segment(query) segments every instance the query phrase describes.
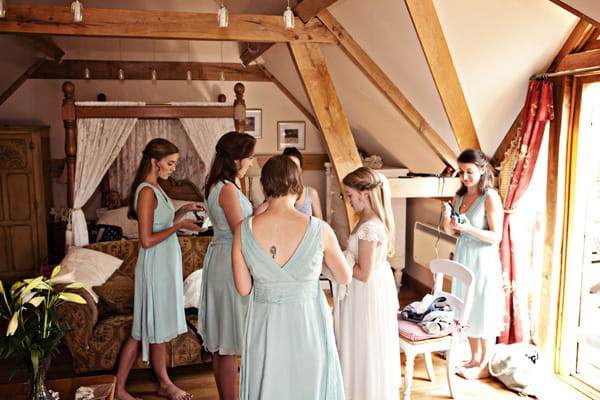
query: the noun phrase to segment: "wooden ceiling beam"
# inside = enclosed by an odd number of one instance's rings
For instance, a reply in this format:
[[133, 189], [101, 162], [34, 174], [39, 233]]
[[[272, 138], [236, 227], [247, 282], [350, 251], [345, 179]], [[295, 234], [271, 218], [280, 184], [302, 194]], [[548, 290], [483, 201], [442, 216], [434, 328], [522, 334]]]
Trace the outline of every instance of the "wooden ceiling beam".
[[455, 136], [460, 150], [464, 150], [468, 148], [481, 148], [468, 106], [449, 50], [432, 0], [405, 0], [412, 21], [426, 58], [436, 86]]
[[591, 24], [598, 28], [600, 28], [600, 22], [590, 17], [584, 13], [577, 9], [559, 0], [549, 0], [553, 3], [566, 10], [572, 14], [575, 15]]
[[18, 90], [43, 63], [45, 60], [44, 58], [40, 58], [36, 61], [20, 76], [0, 95], [0, 106], [17, 90]]
[[150, 80], [153, 68], [157, 70], [157, 80], [186, 80], [188, 70], [192, 71], [192, 80], [204, 80], [219, 81], [223, 70], [224, 79], [228, 81], [271, 81], [258, 66], [243, 66], [238, 63], [173, 62], [114, 61], [84, 60], [64, 60], [60, 63], [48, 60], [31, 75], [31, 79], [85, 79], [84, 71], [87, 67], [90, 71], [90, 79], [98, 80], [102, 79], [117, 80], [119, 67], [123, 69], [127, 80]]
[[174, 12], [158, 11], [113, 9], [85, 8], [82, 23], [74, 23], [69, 7], [40, 6], [11, 4], [7, 10], [5, 18], [0, 19], [0, 32], [75, 36], [137, 38], [188, 40], [216, 40], [258, 42], [301, 42], [334, 43], [334, 39], [325, 27], [312, 24], [307, 26], [297, 19], [294, 29], [284, 29], [282, 16], [272, 15], [252, 15], [230, 14], [228, 28], [218, 28], [215, 14], [209, 13]]
[[590, 67], [596, 66], [600, 66], [600, 49], [570, 54], [564, 57], [554, 72], [570, 71]]
[[429, 146], [444, 163], [456, 169], [456, 155], [454, 152], [429, 124], [378, 65], [369, 56], [329, 11], [326, 10], [319, 13], [318, 18], [330, 31], [338, 40], [338, 45], [353, 62], [382, 93], [391, 103], [406, 119], [426, 142]]
[[271, 82], [275, 84], [281, 91], [305, 116], [318, 130], [319, 128], [318, 122], [310, 111], [304, 107], [292, 93], [265, 67], [262, 65], [257, 65], [257, 66]]
[[54, 41], [52, 37], [41, 35], [28, 35], [25, 34], [21, 35], [16, 35], [21, 39], [27, 42], [32, 45], [52, 59], [56, 61], [60, 61], [63, 57], [65, 53]]
[[293, 11], [305, 24], [311, 19], [316, 16], [338, 0], [303, 0], [297, 4]]
[[555, 57], [547, 72], [555, 72], [557, 67], [567, 55], [581, 50], [589, 39], [594, 31], [596, 30], [591, 24], [584, 20], [580, 20], [572, 31], [562, 47]]
[[240, 59], [244, 65], [248, 65], [259, 57], [265, 52], [272, 47], [276, 43], [255, 43], [245, 42], [240, 44]]
[[[289, 44], [291, 53], [308, 96], [316, 115], [326, 146], [329, 158], [333, 165], [340, 188], [343, 187], [342, 180], [344, 176], [362, 165], [361, 159], [349, 125], [328, 70], [324, 56], [318, 44], [314, 43], [301, 43], [293, 42]], [[353, 226], [355, 216], [348, 202], [344, 202], [349, 226]]]

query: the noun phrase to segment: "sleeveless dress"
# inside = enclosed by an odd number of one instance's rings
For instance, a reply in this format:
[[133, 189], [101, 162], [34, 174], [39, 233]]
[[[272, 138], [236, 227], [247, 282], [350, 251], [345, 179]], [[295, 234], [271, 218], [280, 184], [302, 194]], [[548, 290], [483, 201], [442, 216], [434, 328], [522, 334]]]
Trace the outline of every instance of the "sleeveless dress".
[[[470, 327], [465, 330], [467, 337], [480, 338], [498, 337], [503, 327], [503, 312], [504, 300], [502, 286], [501, 266], [498, 245], [486, 242], [468, 233], [461, 231], [456, 245], [455, 260], [468, 268], [473, 272], [475, 280], [474, 299], [470, 316], [466, 324]], [[499, 196], [495, 190], [489, 188], [485, 194], [478, 197], [465, 214], [473, 226], [477, 228], [489, 230], [485, 209], [485, 203], [487, 196]], [[453, 280], [452, 293], [464, 299], [465, 290], [462, 282]], [[457, 198], [456, 209], [460, 208], [463, 200], [463, 195]]]
[[[205, 348], [210, 352], [217, 352], [222, 355], [241, 355], [244, 323], [247, 307], [248, 299], [239, 295], [235, 287], [232, 269], [231, 250], [233, 236], [223, 210], [219, 203], [219, 197], [225, 182], [218, 182], [211, 191], [205, 203], [208, 215], [213, 224], [214, 234], [208, 248], [204, 259], [198, 315], [198, 331], [202, 337]], [[253, 209], [251, 204], [239, 189], [237, 191], [243, 216], [247, 217], [252, 215]]]
[[401, 377], [397, 316], [399, 306], [394, 277], [390, 265], [387, 260], [387, 235], [383, 223], [378, 219], [371, 219], [362, 224], [356, 231], [350, 234], [347, 251], [352, 253], [354, 260], [358, 259], [359, 240], [377, 241], [382, 243], [376, 249], [376, 262], [368, 281], [364, 282], [353, 278], [346, 291], [347, 295], [334, 303], [335, 334], [342, 370], [346, 400], [397, 400], [399, 396], [400, 381]]
[[306, 186], [305, 193], [305, 201], [295, 207], [296, 210], [306, 215], [311, 216], [312, 216], [312, 204], [310, 196], [310, 188]]
[[253, 279], [253, 284], [248, 311], [240, 378], [240, 400], [344, 400], [342, 380], [328, 305], [319, 283], [323, 257], [321, 220], [312, 217], [303, 238], [291, 257], [282, 268], [261, 248], [252, 231], [252, 218], [245, 219], [241, 227], [242, 252]]
[[[180, 334], [187, 332], [184, 309], [184, 305], [181, 248], [175, 233], [161, 242], [147, 249], [140, 247], [135, 271], [134, 304], [132, 334], [133, 338], [142, 342], [142, 360], [147, 363], [149, 359], [149, 344], [168, 342]], [[141, 183], [135, 191], [135, 205], [136, 211], [138, 206], [138, 197], [142, 188], [147, 186], [153, 189], [157, 200], [157, 206], [154, 211], [153, 232], [159, 232], [172, 226], [175, 212], [172, 202], [162, 190], [148, 183]]]

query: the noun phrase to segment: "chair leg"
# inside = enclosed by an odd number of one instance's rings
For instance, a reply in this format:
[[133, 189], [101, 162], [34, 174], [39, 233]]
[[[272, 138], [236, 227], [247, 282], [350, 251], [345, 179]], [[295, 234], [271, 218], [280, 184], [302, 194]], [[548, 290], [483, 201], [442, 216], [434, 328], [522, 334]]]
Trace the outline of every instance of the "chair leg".
[[435, 375], [433, 367], [432, 358], [431, 352], [425, 352], [424, 354], [426, 369], [428, 376], [428, 377], [431, 382], [435, 382]]
[[410, 395], [413, 376], [414, 370], [414, 362], [416, 354], [411, 351], [405, 351], [406, 361], [405, 368], [404, 389], [403, 396], [403, 400], [410, 400]]
[[446, 352], [447, 368], [447, 376], [450, 393], [451, 398], [455, 398], [455, 378], [456, 352], [452, 350], [458, 341], [456, 338], [453, 338], [450, 347]]

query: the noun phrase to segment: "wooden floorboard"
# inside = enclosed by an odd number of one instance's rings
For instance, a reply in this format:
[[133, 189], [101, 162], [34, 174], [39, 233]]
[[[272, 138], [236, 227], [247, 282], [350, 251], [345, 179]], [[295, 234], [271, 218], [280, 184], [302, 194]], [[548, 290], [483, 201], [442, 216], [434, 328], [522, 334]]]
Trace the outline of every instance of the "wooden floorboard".
[[[176, 384], [194, 395], [194, 400], [213, 400], [218, 399], [217, 391], [210, 364], [185, 367], [177, 367], [169, 370], [169, 374]], [[450, 399], [446, 377], [445, 366], [445, 360], [438, 355], [434, 355], [433, 359], [436, 381], [432, 382], [428, 381], [422, 356], [418, 356], [415, 362], [415, 368], [412, 389], [412, 400]], [[465, 400], [478, 399], [494, 400], [515, 399], [520, 397], [505, 389], [501, 383], [493, 378], [476, 381], [467, 381], [457, 376], [457, 398]], [[156, 394], [157, 386], [152, 370], [132, 370], [127, 386], [129, 392], [146, 400], [157, 400], [164, 399]], [[53, 361], [48, 373], [48, 379], [70, 377], [74, 376], [68, 351], [64, 349]], [[401, 308], [415, 300], [421, 299], [423, 294], [415, 292], [403, 287], [399, 296]], [[12, 368], [15, 364], [14, 360], [0, 360], [0, 383], [7, 383]], [[26, 370], [21, 370], [11, 382], [22, 382], [27, 380]], [[0, 399], [3, 398], [0, 392]]]

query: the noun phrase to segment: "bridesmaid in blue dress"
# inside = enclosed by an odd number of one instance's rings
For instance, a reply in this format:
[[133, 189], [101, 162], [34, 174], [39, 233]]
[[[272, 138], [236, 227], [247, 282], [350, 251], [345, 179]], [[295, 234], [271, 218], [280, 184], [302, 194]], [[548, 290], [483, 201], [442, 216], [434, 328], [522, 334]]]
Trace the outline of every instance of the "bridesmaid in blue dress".
[[[501, 333], [504, 301], [502, 288], [501, 267], [499, 253], [499, 244], [502, 238], [503, 218], [503, 206], [499, 195], [493, 187], [493, 176], [488, 166], [488, 161], [484, 153], [477, 149], [467, 149], [458, 156], [459, 175], [462, 184], [454, 199], [454, 206], [460, 216], [461, 221], [451, 215], [452, 210], [449, 204], [443, 202], [442, 209], [444, 216], [443, 222], [445, 231], [450, 234], [460, 233], [455, 252], [455, 260], [467, 267], [473, 272], [475, 279], [474, 300], [466, 331], [471, 349], [471, 359], [458, 370], [458, 374], [467, 379], [479, 379], [489, 376], [488, 363], [497, 337]], [[462, 298], [465, 293], [464, 286], [457, 281], [452, 286], [453, 293]]]
[[250, 296], [243, 350], [240, 381], [240, 400], [344, 400], [344, 392], [339, 361], [336, 349], [330, 312], [319, 282], [323, 259], [331, 271], [336, 282], [346, 284], [350, 282], [351, 273], [332, 229], [320, 219], [302, 214], [293, 207], [303, 188], [300, 170], [289, 157], [281, 155], [269, 159], [262, 168], [261, 181], [269, 205], [264, 213], [246, 219], [235, 231], [232, 254], [235, 285], [241, 295]]
[[213, 354], [213, 371], [221, 400], [237, 400], [237, 381], [238, 357], [242, 351], [242, 339], [247, 306], [247, 299], [240, 296], [235, 289], [232, 272], [231, 255], [232, 232], [243, 219], [251, 215], [253, 210], [251, 204], [235, 184], [236, 178], [243, 178], [248, 168], [252, 165], [256, 139], [252, 136], [244, 133], [228, 132], [219, 139], [216, 146], [216, 153], [205, 186], [206, 208], [214, 229], [214, 235], [204, 259], [198, 321], [198, 330], [203, 340], [205, 348]]
[[134, 309], [132, 335], [126, 342], [122, 349], [117, 372], [116, 398], [120, 400], [130, 400], [134, 398], [125, 390], [126, 379], [139, 352], [140, 342], [142, 346], [142, 360], [146, 362], [150, 360], [159, 384], [158, 395], [174, 400], [188, 400], [192, 396], [174, 385], [166, 371], [166, 342], [187, 331], [183, 303], [182, 257], [176, 231], [182, 229], [201, 231], [194, 220], [188, 219], [173, 223], [187, 211], [204, 209], [202, 203], [191, 203], [183, 205], [176, 213], [172, 202], [158, 184], [158, 178], [167, 179], [175, 170], [179, 156], [177, 146], [164, 139], [153, 139], [146, 146], [132, 186], [129, 203], [129, 217], [138, 220], [140, 244], [141, 242], [135, 273]]

